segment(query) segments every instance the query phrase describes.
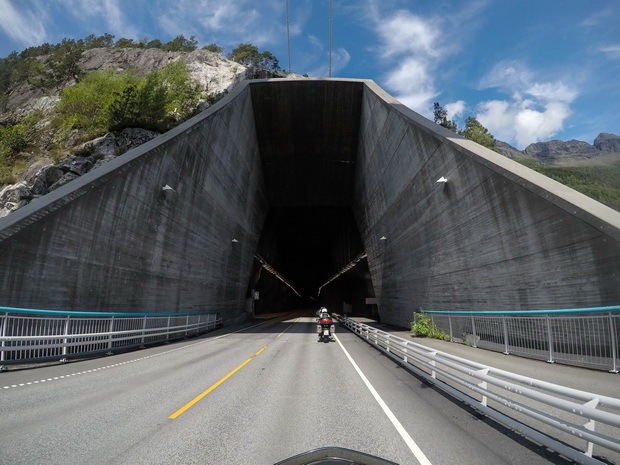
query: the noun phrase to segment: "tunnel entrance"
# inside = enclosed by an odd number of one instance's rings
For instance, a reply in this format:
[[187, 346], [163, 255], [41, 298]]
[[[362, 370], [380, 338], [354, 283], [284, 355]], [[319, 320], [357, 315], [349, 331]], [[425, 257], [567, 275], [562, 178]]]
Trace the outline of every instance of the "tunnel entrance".
[[294, 308], [317, 308], [322, 305], [337, 313], [351, 312], [357, 314], [365, 314], [373, 311], [366, 308], [366, 297], [373, 297], [373, 289], [366, 259], [359, 260], [354, 267], [331, 281], [344, 268], [363, 253], [363, 245], [350, 208], [342, 207], [286, 207], [271, 209], [264, 226], [257, 254], [275, 270], [270, 272], [257, 260], [250, 285], [250, 293], [258, 292], [258, 300], [253, 301], [255, 314], [285, 311]]

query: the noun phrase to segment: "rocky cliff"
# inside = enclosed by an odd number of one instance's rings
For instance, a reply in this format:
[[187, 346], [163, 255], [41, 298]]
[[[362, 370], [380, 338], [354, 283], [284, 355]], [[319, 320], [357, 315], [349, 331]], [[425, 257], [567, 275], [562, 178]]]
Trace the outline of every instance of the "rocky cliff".
[[[35, 111], [45, 116], [38, 124], [37, 139], [22, 157], [28, 160], [28, 167], [16, 175], [17, 184], [0, 186], [0, 218], [28, 203], [33, 199], [45, 194], [136, 146], [156, 137], [159, 133], [137, 129], [127, 129], [117, 133], [110, 133], [91, 141], [77, 145], [70, 144], [59, 154], [52, 154], [48, 149], [53, 138], [53, 130], [50, 124], [50, 119], [63, 87], [43, 91], [23, 82], [9, 91], [4, 110], [0, 114], [0, 124], [7, 123], [14, 124]], [[188, 66], [191, 78], [201, 85], [207, 98], [228, 92], [242, 80], [262, 78], [288, 77], [283, 71], [259, 69], [245, 66], [227, 59], [218, 54], [204, 50], [189, 52], [168, 52], [160, 49], [116, 48], [96, 48], [83, 52], [78, 67], [84, 73], [111, 68], [122, 71], [132, 68], [141, 76], [162, 68], [171, 61], [183, 60]], [[199, 109], [205, 109], [210, 105], [206, 99], [199, 103]], [[55, 164], [52, 159], [63, 159]], [[81, 155], [70, 155], [78, 151]]]

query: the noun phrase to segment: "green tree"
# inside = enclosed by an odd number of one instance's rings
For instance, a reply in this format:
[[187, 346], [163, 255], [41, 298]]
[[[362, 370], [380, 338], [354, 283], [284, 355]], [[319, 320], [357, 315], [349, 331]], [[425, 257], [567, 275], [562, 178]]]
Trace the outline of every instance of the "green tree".
[[36, 123], [40, 121], [40, 117], [34, 114], [30, 114], [19, 123], [15, 124], [8, 124], [5, 126], [0, 126], [0, 184], [7, 184], [16, 182], [13, 174], [15, 165], [18, 159], [19, 153], [26, 149], [31, 142], [35, 128]]
[[187, 65], [182, 61], [169, 62], [163, 69], [151, 73], [144, 78], [115, 93], [113, 100], [107, 111], [109, 130], [118, 130], [128, 127], [140, 127], [160, 131], [164, 131], [191, 116], [197, 107], [200, 90], [199, 85], [191, 79]]
[[98, 37], [93, 34], [89, 35], [84, 39], [84, 43], [85, 49], [100, 48], [111, 48], [114, 44], [114, 36], [107, 33], [103, 35]]
[[134, 47], [135, 45], [133, 39], [121, 38], [116, 41], [116, 42], [114, 46], [116, 48], [127, 48]]
[[145, 47], [148, 48], [156, 48], [163, 49], [164, 47], [163, 43], [159, 40], [157, 38], [146, 43]]
[[438, 102], [434, 102], [434, 122], [454, 132], [458, 131], [456, 123], [452, 120], [447, 120], [447, 111]]
[[208, 45], [203, 47], [203, 50], [206, 50], [214, 53], [221, 54], [224, 50], [223, 48], [214, 43]]
[[195, 36], [191, 36], [190, 39], [186, 39], [183, 35], [179, 35], [172, 40], [168, 42], [164, 45], [164, 50], [178, 52], [178, 51], [187, 52], [191, 52], [196, 50], [198, 42], [195, 38]]
[[275, 70], [280, 69], [279, 62], [269, 51], [259, 52], [258, 48], [251, 44], [241, 44], [233, 50], [228, 56], [229, 59], [246, 66], [254, 66], [269, 69], [273, 69]]
[[495, 139], [482, 124], [479, 123], [475, 118], [470, 116], [465, 120], [465, 128], [458, 133], [469, 139], [483, 146], [492, 150], [495, 150]]
[[133, 71], [117, 74], [111, 69], [103, 71], [97, 71], [87, 74], [82, 81], [73, 86], [65, 88], [60, 95], [60, 101], [56, 108], [56, 116], [52, 122], [60, 131], [59, 136], [61, 140], [69, 132], [73, 129], [83, 130], [86, 136], [93, 137], [105, 133], [108, 128], [108, 117], [107, 112], [116, 95], [131, 85], [137, 85], [139, 80]]

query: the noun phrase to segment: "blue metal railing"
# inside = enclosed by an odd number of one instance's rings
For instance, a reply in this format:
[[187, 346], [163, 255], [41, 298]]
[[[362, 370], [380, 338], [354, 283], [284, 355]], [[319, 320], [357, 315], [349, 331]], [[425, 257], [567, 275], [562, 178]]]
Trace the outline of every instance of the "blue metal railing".
[[434, 328], [441, 330], [451, 341], [465, 343], [472, 346], [539, 359], [543, 359], [551, 363], [563, 363], [599, 369], [604, 369], [617, 373], [620, 366], [620, 306], [608, 306], [577, 309], [517, 311], [457, 311], [417, 310], [415, 315], [428, 314]]
[[218, 312], [192, 313], [116, 313], [27, 309], [8, 307], [0, 307], [0, 365], [55, 360], [65, 360], [72, 357], [80, 357], [102, 353], [109, 353], [114, 350], [127, 349], [189, 337], [217, 328], [223, 323]]

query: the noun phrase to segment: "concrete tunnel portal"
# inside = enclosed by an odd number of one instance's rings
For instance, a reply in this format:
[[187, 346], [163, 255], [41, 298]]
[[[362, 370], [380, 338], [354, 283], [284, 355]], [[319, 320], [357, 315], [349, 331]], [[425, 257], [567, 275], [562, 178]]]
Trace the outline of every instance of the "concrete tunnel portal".
[[[293, 96], [287, 86], [259, 85], [252, 93], [252, 102], [259, 151], [268, 200], [271, 208], [266, 221], [258, 251], [261, 256], [270, 257], [270, 261], [302, 297], [296, 299], [286, 292], [290, 298], [271, 298], [255, 302], [256, 309], [281, 309], [300, 304], [314, 306], [321, 304], [342, 311], [343, 301], [355, 306], [358, 312], [365, 310], [365, 298], [373, 293], [366, 262], [362, 262], [359, 268], [331, 284], [319, 296], [319, 289], [326, 281], [365, 251], [351, 210], [354, 193], [354, 181], [360, 118], [362, 85], [317, 86], [308, 92]], [[266, 283], [261, 293], [268, 293], [274, 283]]]
[[[0, 283], [3, 306], [71, 310], [138, 312], [220, 311], [227, 322], [243, 320], [252, 308], [257, 312], [279, 311], [301, 306], [325, 304], [340, 313], [345, 302], [358, 314], [377, 312], [384, 322], [406, 326], [416, 308], [447, 310], [525, 310], [616, 305], [620, 302], [620, 214], [570, 189], [436, 125], [403, 106], [370, 81], [330, 79], [253, 80], [239, 84], [229, 96], [191, 120], [20, 209], [0, 221]], [[358, 265], [325, 286], [317, 297], [319, 287], [353, 261]], [[297, 295], [274, 275], [279, 274], [301, 294]]]

